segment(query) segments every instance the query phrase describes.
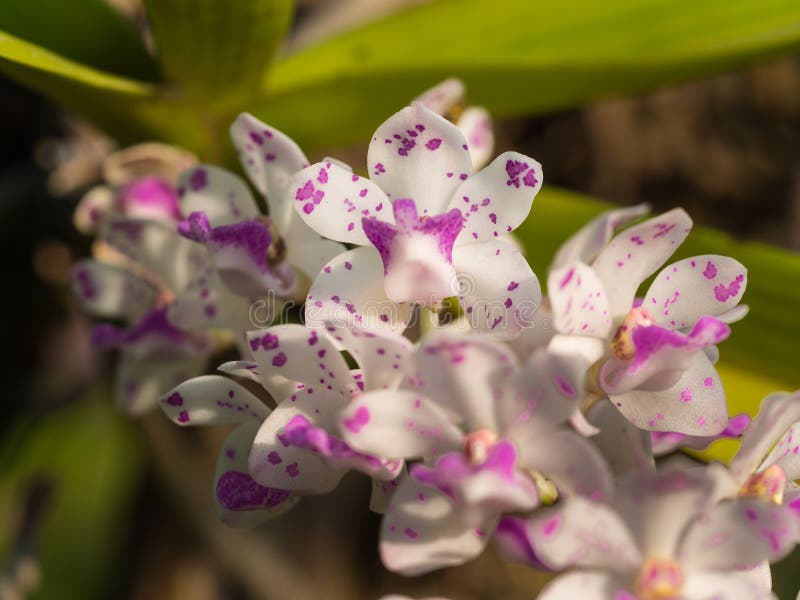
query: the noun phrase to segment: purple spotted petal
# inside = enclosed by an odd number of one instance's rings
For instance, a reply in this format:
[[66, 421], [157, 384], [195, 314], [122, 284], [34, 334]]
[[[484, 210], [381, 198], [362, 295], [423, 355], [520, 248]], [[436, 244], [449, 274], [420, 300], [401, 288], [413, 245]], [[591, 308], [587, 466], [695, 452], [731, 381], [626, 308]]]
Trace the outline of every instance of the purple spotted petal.
[[471, 176], [456, 189], [448, 206], [450, 210], [457, 209], [464, 215], [464, 229], [458, 240], [458, 244], [464, 244], [496, 240], [517, 228], [528, 215], [535, 196], [541, 188], [543, 178], [541, 165], [531, 158], [515, 152], [505, 152], [498, 157], [487, 167]]
[[655, 323], [673, 328], [682, 328], [690, 326], [702, 315], [721, 316], [735, 308], [741, 299], [747, 284], [747, 271], [742, 264], [731, 258], [714, 255], [704, 255], [685, 259], [668, 266], [660, 272], [649, 289], [643, 302], [643, 307], [647, 309], [653, 317]]
[[301, 416], [314, 426], [318, 427], [324, 424], [318, 417], [318, 407], [336, 403], [335, 398], [325, 397], [319, 392], [308, 394], [307, 389], [298, 391], [298, 396], [288, 398], [279, 404], [273, 412], [266, 418], [255, 436], [249, 458], [248, 469], [252, 477], [259, 483], [265, 486], [294, 491], [303, 494], [315, 494], [328, 492], [335, 488], [347, 470], [328, 463], [318, 454], [310, 449], [293, 445], [286, 435], [286, 428], [297, 416]]
[[730, 418], [726, 427], [720, 434], [712, 436], [692, 436], [675, 432], [662, 432], [656, 431], [650, 432], [652, 452], [658, 456], [683, 448], [702, 450], [706, 448], [712, 443], [720, 439], [734, 439], [740, 437], [751, 421], [749, 415], [742, 413]]
[[316, 394], [326, 399], [338, 398], [340, 403], [334, 402], [320, 407], [316, 413], [322, 418], [335, 420], [336, 413], [345, 401], [358, 391], [358, 387], [345, 361], [325, 332], [320, 332], [295, 324], [288, 324], [248, 332], [248, 343], [262, 379], [275, 375], [279, 375], [289, 380], [302, 384], [301, 396], [312, 396]]
[[435, 488], [421, 483], [409, 475], [401, 483], [393, 495], [387, 512], [382, 521], [380, 545], [380, 553], [383, 564], [390, 570], [407, 575], [417, 575], [444, 567], [462, 563], [475, 557], [483, 550], [495, 526], [494, 519], [478, 524], [463, 519], [459, 511], [454, 510], [450, 500]]
[[539, 570], [551, 570], [548, 566], [543, 563], [536, 553], [530, 540], [528, 530], [528, 521], [520, 517], [510, 516], [504, 516], [499, 520], [493, 539], [505, 559], [530, 565]]
[[797, 540], [797, 529], [796, 520], [789, 508], [758, 499], [743, 498], [725, 502], [712, 508], [701, 516], [692, 524], [680, 546], [679, 555], [683, 562], [692, 570], [743, 570], [763, 560], [777, 561], [793, 549]]
[[409, 198], [414, 199], [421, 215], [428, 216], [444, 213], [455, 188], [472, 173], [472, 163], [466, 140], [460, 130], [453, 124], [418, 103], [400, 111], [379, 126], [370, 143], [367, 162], [371, 179], [380, 186], [390, 199]]
[[275, 222], [280, 232], [284, 234], [294, 217], [294, 211], [288, 192], [290, 178], [296, 172], [308, 166], [309, 162], [297, 144], [282, 132], [264, 123], [247, 113], [241, 113], [230, 127], [230, 135], [239, 155], [240, 162], [254, 186], [267, 200], [270, 216]]
[[325, 462], [335, 468], [354, 469], [382, 480], [390, 480], [396, 477], [403, 465], [403, 460], [387, 460], [356, 451], [340, 438], [332, 435], [320, 428], [313, 426], [304, 415], [296, 415], [286, 425], [283, 434], [288, 442], [293, 446], [311, 451], [322, 457]]
[[71, 287], [83, 310], [99, 317], [120, 318], [133, 321], [155, 304], [159, 293], [157, 288], [151, 283], [139, 277], [127, 269], [117, 266], [93, 260], [84, 260], [77, 263], [70, 272]]
[[592, 265], [608, 296], [609, 308], [613, 319], [620, 320], [630, 311], [636, 292], [642, 282], [653, 273], [672, 255], [688, 234], [692, 225], [691, 218], [681, 209], [675, 209], [629, 228], [618, 235], [599, 253]]
[[549, 568], [559, 570], [571, 567], [598, 568], [619, 573], [625, 573], [637, 568], [642, 558], [641, 550], [627, 525], [612, 508], [604, 503], [594, 502], [579, 496], [575, 496], [564, 500], [552, 508], [540, 510], [527, 522], [526, 533], [536, 555]]
[[657, 390], [637, 389], [618, 394], [609, 394], [610, 399], [615, 407], [632, 423], [640, 428], [652, 431], [663, 431], [676, 432], [696, 436], [715, 436], [724, 430], [728, 422], [727, 408], [724, 390], [718, 374], [709, 360], [703, 352], [695, 352], [691, 357], [680, 377], [669, 387]]
[[604, 212], [584, 226], [560, 247], [551, 265], [551, 270], [560, 269], [574, 262], [581, 262], [587, 264], [591, 264], [603, 248], [610, 242], [618, 228], [646, 214], [649, 210], [649, 205], [641, 204], [635, 206], [611, 210]]
[[247, 423], [236, 428], [224, 439], [217, 461], [214, 488], [214, 497], [217, 514], [225, 524], [235, 527], [251, 527], [282, 514], [295, 505], [299, 497], [286, 490], [263, 486], [254, 480], [248, 472], [248, 459], [251, 445], [258, 429], [258, 423]]
[[555, 327], [559, 333], [602, 338], [608, 337], [611, 331], [612, 322], [606, 292], [600, 280], [592, 268], [582, 262], [573, 262], [550, 272], [548, 278], [548, 293], [551, 300]]
[[365, 247], [351, 250], [340, 254], [324, 267], [312, 284], [305, 303], [305, 322], [308, 327], [321, 328], [332, 322], [336, 327], [363, 327], [369, 329], [385, 329], [400, 333], [405, 329], [411, 317], [412, 309], [411, 305], [393, 302], [386, 296], [381, 258], [373, 247]]
[[374, 183], [358, 176], [330, 161], [315, 164], [293, 175], [290, 182], [289, 194], [295, 210], [308, 226], [322, 236], [336, 241], [364, 245], [370, 244], [361, 227], [362, 218], [374, 217], [386, 221], [392, 221], [390, 201], [381, 189]]
[[160, 406], [168, 418], [180, 426], [218, 425], [222, 424], [251, 422], [260, 425], [270, 412], [261, 400], [233, 380], [219, 375], [205, 375], [191, 379], [164, 393], [160, 400]]
[[523, 256], [513, 245], [501, 240], [456, 246], [453, 251], [453, 263], [458, 273], [458, 301], [465, 313], [465, 319], [473, 329], [490, 334], [494, 339], [506, 340], [516, 338], [524, 328], [531, 327], [541, 303], [541, 288], [538, 280]]
[[209, 165], [197, 165], [182, 173], [179, 185], [179, 198], [181, 213], [185, 216], [195, 212], [201, 212], [205, 214], [213, 227], [234, 223], [255, 218], [259, 215], [257, 206], [245, 182], [238, 176], [224, 169]]
[[358, 395], [341, 413], [339, 428], [343, 438], [350, 446], [363, 452], [388, 458], [417, 458], [438, 455], [460, 447], [463, 435], [455, 424], [451, 423], [448, 415], [437, 404], [421, 394], [406, 390], [375, 390]]

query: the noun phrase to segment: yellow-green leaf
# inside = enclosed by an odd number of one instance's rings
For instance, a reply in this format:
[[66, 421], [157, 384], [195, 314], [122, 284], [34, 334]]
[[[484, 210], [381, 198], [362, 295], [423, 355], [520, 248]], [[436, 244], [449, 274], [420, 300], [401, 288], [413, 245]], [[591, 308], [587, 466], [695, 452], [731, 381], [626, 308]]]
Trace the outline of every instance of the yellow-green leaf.
[[361, 139], [393, 112], [425, 88], [446, 77], [459, 76], [467, 83], [471, 100], [488, 107], [497, 116], [537, 113], [578, 104], [608, 95], [637, 92], [682, 79], [725, 70], [800, 46], [800, 4], [794, 0], [609, 0], [598, 2], [582, 0], [506, 0], [498, 3], [481, 0], [441, 0], [412, 8], [301, 51], [277, 64], [268, 81], [269, 101], [251, 110], [308, 145], [329, 145]]

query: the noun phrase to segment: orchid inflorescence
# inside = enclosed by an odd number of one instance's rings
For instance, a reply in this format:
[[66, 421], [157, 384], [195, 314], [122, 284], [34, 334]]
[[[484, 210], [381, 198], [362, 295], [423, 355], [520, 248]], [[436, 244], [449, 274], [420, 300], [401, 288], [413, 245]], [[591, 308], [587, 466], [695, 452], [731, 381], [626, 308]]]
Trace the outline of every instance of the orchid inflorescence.
[[[364, 178], [333, 157], [312, 164], [290, 137], [244, 113], [230, 129], [244, 169], [269, 210], [264, 215], [247, 184], [234, 174], [211, 165], [191, 164], [175, 182], [156, 177], [138, 178], [113, 190], [101, 210], [84, 202], [78, 213], [98, 234], [104, 250], [98, 259], [83, 261], [73, 272], [74, 288], [86, 311], [128, 322], [126, 327], [98, 325], [94, 342], [120, 350], [117, 397], [124, 411], [137, 415], [157, 405], [180, 426], [234, 424], [219, 453], [213, 494], [220, 519], [232, 526], [250, 526], [282, 514], [307, 495], [329, 493], [351, 469], [372, 478], [371, 510], [383, 514], [379, 549], [386, 568], [410, 576], [469, 561], [493, 539], [507, 559], [562, 573], [543, 590], [540, 599], [591, 598], [617, 600], [772, 598], [769, 565], [792, 551], [800, 533], [800, 393], [777, 393], [766, 398], [757, 417], [729, 416], [725, 393], [714, 365], [734, 322], [744, 317], [747, 269], [731, 257], [704, 254], [665, 264], [691, 231], [692, 221], [681, 208], [644, 220], [646, 205], [608, 211], [586, 225], [561, 246], [547, 274], [547, 297], [511, 234], [527, 218], [543, 180], [541, 164], [515, 151], [494, 158], [490, 117], [480, 108], [460, 106], [464, 86], [452, 79], [427, 92], [378, 127], [369, 144]], [[681, 454], [656, 462], [655, 458], [681, 448], [702, 449], [721, 437], [741, 437], [741, 447], [729, 465], [696, 463]], [[240, 358], [218, 366], [220, 374], [202, 375], [211, 355], [233, 345]]]

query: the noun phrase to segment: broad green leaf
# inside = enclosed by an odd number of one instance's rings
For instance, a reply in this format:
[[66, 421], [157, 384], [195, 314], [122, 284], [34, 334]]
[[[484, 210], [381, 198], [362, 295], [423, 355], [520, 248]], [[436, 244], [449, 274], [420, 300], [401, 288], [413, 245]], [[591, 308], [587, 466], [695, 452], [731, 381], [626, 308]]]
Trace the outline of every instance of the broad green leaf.
[[109, 577], [119, 570], [120, 543], [130, 532], [129, 514], [133, 507], [142, 466], [142, 450], [136, 441], [132, 425], [116, 412], [107, 391], [91, 396], [38, 420], [18, 423], [0, 447], [0, 510], [5, 517], [0, 522], [0, 555], [7, 557], [16, 522], [21, 491], [32, 476], [43, 475], [55, 482], [54, 492], [35, 541], [42, 574], [42, 585], [35, 598], [42, 600], [72, 598], [98, 598], [108, 591]]
[[385, 118], [425, 88], [446, 77], [459, 76], [467, 83], [471, 101], [487, 106], [497, 117], [535, 113], [576, 105], [605, 96], [637, 92], [690, 77], [722, 71], [781, 52], [800, 47], [800, 4], [795, 0], [613, 0], [598, 2], [583, 0], [507, 0], [499, 3], [480, 0], [443, 0], [412, 8], [292, 55], [277, 64], [266, 83], [271, 96], [263, 105], [250, 108], [260, 117], [285, 130], [305, 145], [331, 145], [365, 138]]
[[47, 49], [64, 57], [92, 67], [121, 75], [152, 81], [157, 78], [157, 68], [155, 62], [145, 49], [138, 31], [103, 0], [0, 0], [0, 30]]
[[213, 122], [191, 106], [161, 92], [155, 85], [115, 75], [72, 61], [19, 38], [0, 32], [0, 71], [22, 83], [54, 99], [68, 109], [87, 118], [106, 130], [121, 144], [150, 139], [179, 143], [211, 160], [220, 159], [220, 151], [227, 149], [227, 122]]
[[[744, 320], [732, 325], [732, 336], [720, 345], [721, 357], [719, 368], [728, 397], [730, 413], [747, 412], [755, 415], [763, 397], [775, 390], [793, 390], [800, 387], [800, 371], [797, 367], [797, 341], [800, 337], [800, 327], [796, 307], [800, 305], [800, 255], [758, 243], [736, 241], [726, 234], [703, 227], [695, 226], [689, 236], [669, 262], [697, 254], [712, 253], [732, 256], [748, 267], [748, 286], [743, 300], [752, 309]], [[526, 257], [542, 281], [546, 280], [547, 268], [557, 249], [569, 234], [612, 205], [557, 188], [545, 187], [537, 197], [531, 214], [516, 233], [526, 249]], [[735, 446], [733, 442], [722, 442], [714, 446], [714, 452], [703, 456], [727, 457]]]
[[233, 114], [246, 106], [246, 102], [259, 93], [260, 86], [274, 53], [290, 23], [293, 3], [289, 0], [144, 0], [156, 40], [157, 54], [166, 78], [193, 97], [194, 102], [207, 105], [232, 104]]

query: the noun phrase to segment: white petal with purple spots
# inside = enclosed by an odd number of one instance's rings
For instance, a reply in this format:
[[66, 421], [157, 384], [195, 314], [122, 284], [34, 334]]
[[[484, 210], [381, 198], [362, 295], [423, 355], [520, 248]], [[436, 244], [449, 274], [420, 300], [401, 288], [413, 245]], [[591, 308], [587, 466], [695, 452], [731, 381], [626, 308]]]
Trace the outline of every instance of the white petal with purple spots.
[[336, 241], [365, 245], [370, 244], [360, 224], [363, 218], [375, 217], [388, 222], [393, 223], [391, 203], [379, 186], [369, 180], [360, 177], [332, 162], [321, 162], [313, 165], [293, 175], [290, 182], [289, 195], [295, 209], [302, 219], [318, 234]]
[[747, 284], [747, 269], [740, 263], [732, 258], [715, 255], [703, 255], [685, 259], [669, 265], [660, 272], [647, 291], [642, 305], [652, 316], [655, 323], [676, 328], [691, 327], [699, 317], [705, 315], [720, 316], [730, 311], [739, 303]]
[[367, 164], [371, 177], [391, 199], [409, 198], [414, 200], [422, 216], [439, 214], [443, 212], [457, 186], [468, 177], [472, 170], [472, 162], [466, 141], [460, 130], [453, 124], [419, 104], [401, 110], [391, 117], [376, 130], [369, 147]]
[[504, 152], [485, 168], [471, 176], [456, 189], [447, 209], [457, 209], [461, 211], [465, 219], [463, 231], [456, 242], [462, 244], [495, 240], [517, 228], [529, 214], [535, 196], [541, 188], [543, 178], [541, 165], [533, 159], [515, 152]]

